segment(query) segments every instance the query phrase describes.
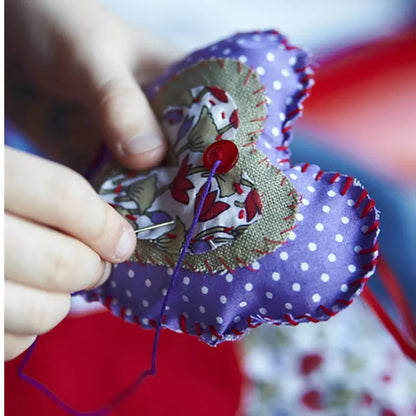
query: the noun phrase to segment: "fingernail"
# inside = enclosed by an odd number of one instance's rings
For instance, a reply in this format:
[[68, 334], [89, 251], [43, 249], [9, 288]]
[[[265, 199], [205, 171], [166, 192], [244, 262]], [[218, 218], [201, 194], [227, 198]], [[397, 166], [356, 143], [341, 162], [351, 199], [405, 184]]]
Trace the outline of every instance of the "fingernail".
[[164, 142], [163, 138], [158, 135], [154, 134], [147, 134], [143, 135], [137, 136], [126, 142], [122, 144], [122, 152], [130, 155], [134, 155], [146, 152], [162, 146]]
[[110, 275], [112, 270], [112, 266], [111, 263], [107, 262], [105, 262], [104, 270], [102, 275], [98, 282], [96, 283], [95, 287], [99, 287], [100, 286], [107, 280]]
[[124, 228], [116, 249], [115, 254], [115, 260], [122, 260], [127, 258], [132, 252], [134, 248], [136, 241], [136, 236], [132, 228], [128, 227], [129, 228]]

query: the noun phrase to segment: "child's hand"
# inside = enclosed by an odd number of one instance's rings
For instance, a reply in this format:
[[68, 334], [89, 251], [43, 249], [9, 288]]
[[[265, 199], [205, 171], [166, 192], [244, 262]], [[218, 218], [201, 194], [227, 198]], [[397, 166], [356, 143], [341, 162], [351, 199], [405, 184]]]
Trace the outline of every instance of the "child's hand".
[[108, 262], [117, 263], [127, 259], [135, 247], [136, 237], [132, 227], [108, 205], [102, 201], [85, 179], [68, 168], [22, 152], [6, 148], [5, 157], [5, 305], [5, 359], [14, 358], [32, 343], [35, 336], [51, 329], [65, 317], [70, 308], [70, 293], [102, 284], [109, 275], [110, 267]]
[[[70, 293], [102, 284], [109, 274], [109, 264], [126, 260], [134, 249], [136, 238], [133, 230], [127, 222], [99, 198], [89, 184], [80, 176], [69, 169], [54, 163], [6, 148], [5, 195], [5, 357], [10, 360], [25, 350], [37, 335], [49, 330], [64, 318], [70, 307]], [[166, 145], [151, 109], [138, 83], [148, 81], [159, 73], [174, 57], [175, 50], [124, 24], [94, 1], [50, 0], [7, 0], [6, 5], [6, 61], [19, 63], [33, 82], [48, 92], [83, 104], [102, 129], [103, 137], [117, 158], [127, 167], [138, 169], [151, 167], [163, 160]]]
[[18, 62], [30, 79], [47, 92], [85, 105], [97, 125], [101, 126], [103, 136], [115, 156], [127, 167], [137, 169], [153, 167], [163, 159], [166, 149], [166, 145], [159, 127], [139, 83], [145, 83], [156, 77], [170, 63], [179, 56], [175, 48], [143, 31], [127, 25], [94, 0], [75, 1], [71, 0], [7, 0], [5, 10], [6, 32], [6, 62]]

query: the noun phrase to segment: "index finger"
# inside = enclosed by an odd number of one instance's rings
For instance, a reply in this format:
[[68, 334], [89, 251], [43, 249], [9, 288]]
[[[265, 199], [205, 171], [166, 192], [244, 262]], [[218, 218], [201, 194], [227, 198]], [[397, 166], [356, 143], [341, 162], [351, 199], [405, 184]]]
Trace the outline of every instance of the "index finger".
[[118, 262], [125, 261], [133, 251], [136, 243], [136, 236], [131, 226], [112, 208], [99, 197], [89, 183], [80, 175], [68, 168], [53, 162], [6, 147], [5, 152], [5, 209], [14, 214], [60, 230], [80, 240], [90, 247], [104, 259], [111, 262]]

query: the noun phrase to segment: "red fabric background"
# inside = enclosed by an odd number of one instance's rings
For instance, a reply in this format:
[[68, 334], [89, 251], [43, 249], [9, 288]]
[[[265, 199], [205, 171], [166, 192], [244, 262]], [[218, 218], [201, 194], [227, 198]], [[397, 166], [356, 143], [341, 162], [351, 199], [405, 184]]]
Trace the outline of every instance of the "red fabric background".
[[[77, 410], [90, 411], [103, 406], [113, 397], [137, 378], [143, 370], [149, 367], [154, 333], [123, 321], [107, 312], [81, 317], [69, 317], [49, 333], [40, 337], [38, 344], [26, 368], [25, 373], [41, 381]], [[147, 379], [139, 390], [111, 414], [115, 416], [138, 415], [219, 415], [230, 416], [238, 413], [242, 391], [242, 375], [237, 356], [238, 343], [225, 343], [216, 348], [210, 347], [193, 337], [165, 330], [161, 335], [157, 359], [157, 375]], [[5, 364], [5, 416], [31, 415], [58, 416], [67, 414], [41, 392], [17, 376], [17, 370], [23, 355]]]

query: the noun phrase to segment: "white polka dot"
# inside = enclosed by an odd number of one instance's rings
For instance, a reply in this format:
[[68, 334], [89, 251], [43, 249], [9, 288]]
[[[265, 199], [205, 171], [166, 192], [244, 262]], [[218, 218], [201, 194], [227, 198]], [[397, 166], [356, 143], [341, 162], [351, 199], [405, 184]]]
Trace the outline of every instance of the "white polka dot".
[[349, 222], [349, 218], [344, 216], [344, 217], [341, 218], [341, 222], [344, 224], [348, 224]]
[[354, 252], [358, 254], [362, 249], [362, 247], [358, 245], [354, 247]]
[[347, 201], [347, 205], [351, 207], [355, 205], [353, 204], [355, 204], [353, 200], [350, 199]]
[[247, 57], [243, 55], [242, 55], [237, 59], [242, 63], [246, 63], [247, 61]]
[[204, 286], [202, 286], [201, 289], [202, 294], [207, 294], [209, 290], [208, 291], [208, 287]]
[[183, 279], [183, 283], [184, 285], [188, 285], [190, 282], [190, 278], [187, 276], [186, 275]]
[[292, 173], [290, 173], [289, 176], [292, 180], [296, 180], [298, 178], [296, 174]]
[[168, 268], [167, 270], [167, 274], [169, 275], [173, 275], [174, 270], [172, 268]]
[[189, 300], [188, 296], [184, 295], [182, 295], [182, 300], [187, 303], [189, 302]]
[[277, 272], [273, 272], [272, 277], [273, 280], [275, 281], [279, 281], [280, 279], [280, 274]]
[[231, 49], [229, 48], [227, 48], [223, 50], [223, 54], [226, 55], [230, 54], [231, 53]]
[[273, 148], [272, 147], [270, 143], [268, 142], [263, 142], [264, 146], [269, 149]]
[[237, 323], [241, 321], [241, 317], [237, 315], [237, 316], [234, 317], [233, 320], [236, 324]]
[[151, 280], [150, 279], [146, 279], [145, 282], [146, 287], [150, 287], [152, 284]]
[[216, 320], [219, 324], [222, 324], [223, 322], [223, 318], [219, 316], [218, 317], [217, 315]]
[[292, 231], [288, 236], [288, 238], [292, 241], [296, 239], [296, 233]]
[[257, 42], [259, 42], [261, 40], [261, 36], [257, 34], [255, 35], [253, 35], [253, 40]]
[[330, 253], [328, 256], [328, 260], [331, 262], [335, 262], [336, 260], [336, 255], [334, 253]]
[[296, 216], [296, 220], [299, 221], [303, 221], [304, 217], [301, 213], [297, 213]]
[[327, 193], [328, 196], [330, 197], [334, 197], [336, 194], [336, 192], [332, 190], [329, 190]]
[[289, 65], [292, 66], [296, 65], [297, 61], [297, 57], [295, 56], [291, 56], [288, 61]]
[[326, 205], [325, 204], [322, 208], [322, 211], [326, 213], [329, 213], [330, 211], [330, 207]]
[[351, 263], [348, 267], [348, 270], [352, 273], [356, 271], [356, 266], [352, 264]]
[[241, 38], [237, 40], [237, 43], [240, 45], [244, 45], [246, 42], [247, 41], [243, 38]]
[[309, 264], [305, 262], [302, 262], [301, 265], [301, 270], [303, 271], [307, 271], [309, 268]]
[[279, 117], [282, 122], [285, 121], [286, 117], [284, 113], [280, 112], [282, 113], [279, 113]]
[[323, 231], [324, 229], [324, 227], [322, 223], [318, 223], [315, 225], [315, 229], [318, 231]]
[[275, 60], [275, 55], [273, 53], [269, 52], [266, 55], [266, 57], [267, 61], [272, 62]]
[[201, 305], [200, 305], [198, 309], [199, 309], [200, 313], [205, 313], [205, 307]]
[[291, 310], [293, 307], [291, 303], [285, 303], [285, 308], [289, 310]]
[[322, 273], [320, 277], [321, 281], [325, 283], [329, 281], [330, 280], [330, 276], [326, 273]]
[[243, 301], [239, 303], [240, 308], [241, 307], [243, 307], [247, 306], [247, 302]]
[[110, 281], [110, 286], [113, 288], [117, 287], [116, 286], [116, 282], [113, 280]]
[[168, 289], [164, 288], [161, 290], [161, 294], [164, 296], [166, 296], [167, 292], [167, 290]]
[[348, 287], [347, 284], [342, 284], [341, 287], [341, 291], [345, 293], [348, 291]]
[[126, 313], [127, 316], [131, 316], [132, 314], [132, 310], [129, 308], [127, 308], [125, 313]]
[[149, 302], [145, 299], [142, 300], [142, 304], [144, 307], [148, 307], [149, 306]]
[[367, 225], [363, 225], [361, 228], [362, 233], [366, 233], [368, 230], [368, 226]]
[[277, 137], [278, 135], [279, 137], [280, 131], [277, 127], [273, 127], [272, 130], [272, 132], [273, 136]]
[[132, 297], [132, 295], [131, 291], [127, 289], [126, 292], [125, 291], [127, 297]]
[[298, 292], [300, 291], [301, 287], [299, 283], [293, 283], [292, 288], [293, 291]]
[[148, 325], [149, 323], [149, 319], [147, 318], [142, 318], [141, 321], [143, 325]]
[[314, 187], [309, 185], [307, 188], [308, 191], [313, 193], [314, 191], [315, 193], [315, 188]]
[[313, 295], [312, 298], [313, 302], [317, 303], [320, 302], [321, 298], [321, 296], [317, 293]]
[[226, 296], [222, 295], [221, 297], [220, 295], [220, 301], [222, 304], [226, 304], [227, 303], [227, 299]]
[[311, 242], [308, 245], [309, 250], [312, 251], [316, 251], [317, 249], [317, 245], [315, 243]]
[[228, 283], [229, 281], [229, 283], [233, 281], [233, 275], [231, 273], [227, 273], [229, 274], [226, 274], [225, 278]]
[[282, 83], [279, 81], [277, 80], [273, 82], [273, 88], [276, 90], [280, 90], [282, 87]]
[[254, 270], [259, 270], [260, 268], [260, 263], [256, 261], [252, 263], [251, 266]]
[[246, 291], [251, 291], [253, 290], [253, 286], [252, 283], [246, 283], [244, 287]]
[[134, 271], [131, 269], [129, 269], [128, 272], [128, 277], [133, 278], [135, 275]]
[[265, 296], [269, 299], [272, 299], [273, 297], [273, 293], [271, 292], [266, 292]]
[[288, 253], [284, 251], [280, 253], [280, 256], [281, 260], [286, 261], [289, 257]]
[[309, 206], [310, 203], [308, 199], [304, 198], [302, 198], [302, 204], [306, 206]]
[[266, 71], [265, 70], [263, 67], [260, 66], [256, 68], [256, 70], [257, 74], [262, 75], [264, 75]]
[[291, 74], [290, 73], [287, 69], [282, 69], [281, 72], [282, 75], [286, 77], [287, 77]]
[[337, 242], [342, 242], [343, 240], [343, 236], [340, 234], [336, 234], [335, 239]]
[[259, 310], [260, 314], [265, 315], [267, 313], [267, 309], [263, 307], [259, 308]]

